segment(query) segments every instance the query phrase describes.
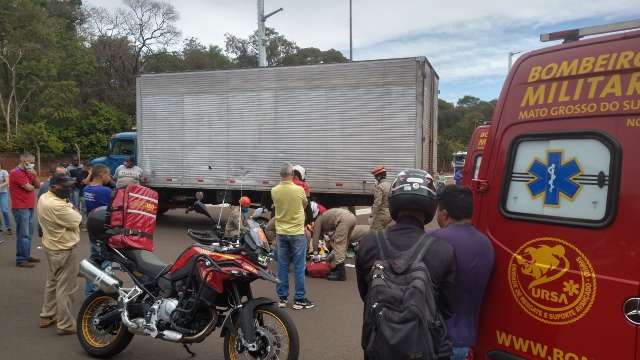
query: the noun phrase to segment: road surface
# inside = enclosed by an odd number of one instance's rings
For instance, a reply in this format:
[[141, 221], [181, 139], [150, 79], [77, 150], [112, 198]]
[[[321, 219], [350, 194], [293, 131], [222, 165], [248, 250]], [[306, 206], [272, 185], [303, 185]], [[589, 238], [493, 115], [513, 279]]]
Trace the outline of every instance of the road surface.
[[[1, 236], [6, 241], [0, 245], [0, 335], [0, 358], [28, 360], [34, 359], [87, 359], [75, 336], [57, 336], [55, 327], [44, 329], [38, 328], [39, 314], [46, 274], [44, 261], [33, 269], [15, 268], [15, 237]], [[315, 309], [300, 311], [288, 309], [295, 322], [301, 337], [301, 359], [361, 359], [360, 336], [362, 304], [358, 296], [354, 268], [348, 268], [348, 280], [344, 282], [330, 282], [325, 280], [307, 278], [308, 297], [318, 305]], [[194, 213], [186, 215], [180, 210], [175, 210], [162, 217], [155, 236], [156, 253], [166, 262], [172, 262], [191, 242], [186, 235], [187, 227], [206, 229], [210, 222], [202, 216]], [[137, 335], [127, 349], [116, 358], [121, 359], [161, 360], [168, 359], [189, 359], [188, 355], [180, 344], [170, 343]], [[196, 359], [223, 359], [222, 341], [217, 330], [205, 342], [193, 345], [192, 349], [197, 355]], [[256, 296], [276, 297], [273, 284], [256, 280], [254, 288]], [[33, 244], [32, 255], [45, 260], [37, 236]], [[82, 232], [81, 253], [88, 254], [89, 249], [86, 232]], [[78, 309], [82, 300], [81, 287], [76, 295], [75, 309]], [[366, 214], [359, 217], [359, 223], [366, 223]]]

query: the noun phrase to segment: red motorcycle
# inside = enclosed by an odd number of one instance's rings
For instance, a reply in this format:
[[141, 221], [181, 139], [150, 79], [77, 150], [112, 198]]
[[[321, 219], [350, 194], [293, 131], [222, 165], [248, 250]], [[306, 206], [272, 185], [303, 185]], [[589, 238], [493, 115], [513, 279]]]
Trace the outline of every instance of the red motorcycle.
[[[188, 344], [201, 342], [217, 328], [221, 329], [220, 336], [224, 338], [224, 359], [297, 359], [299, 352], [299, 335], [293, 322], [286, 312], [276, 306], [274, 300], [262, 297], [254, 299], [250, 284], [257, 279], [275, 282], [279, 281], [268, 271], [269, 251], [265, 236], [258, 224], [249, 219], [249, 227], [237, 239], [221, 239], [215, 232], [188, 230], [189, 234], [196, 242], [182, 253], [172, 265], [163, 263], [154, 253], [149, 251], [116, 249], [107, 245], [108, 231], [105, 225], [101, 234], [89, 234], [98, 241], [102, 259], [117, 263], [121, 271], [128, 275], [132, 283], [131, 287], [125, 287], [112, 271], [103, 270], [91, 261], [85, 259], [81, 263], [79, 272], [99, 289], [85, 300], [78, 316], [78, 337], [84, 350], [93, 357], [106, 358], [121, 352], [131, 342], [133, 335], [144, 335], [167, 341], [182, 343], [189, 352]], [[100, 208], [91, 213], [88, 222], [105, 222], [106, 210]], [[211, 218], [204, 205], [198, 201], [194, 204], [194, 210]]]

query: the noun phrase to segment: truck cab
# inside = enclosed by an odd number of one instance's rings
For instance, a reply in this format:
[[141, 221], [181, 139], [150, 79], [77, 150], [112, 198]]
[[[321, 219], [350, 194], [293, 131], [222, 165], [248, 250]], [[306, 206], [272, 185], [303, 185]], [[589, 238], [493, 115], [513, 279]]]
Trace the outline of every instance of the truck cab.
[[108, 151], [106, 156], [100, 157], [92, 160], [91, 163], [92, 166], [100, 164], [108, 166], [113, 176], [117, 167], [123, 164], [125, 158], [131, 156], [135, 161], [137, 153], [137, 139], [136, 132], [124, 132], [113, 135], [108, 145]]
[[[637, 215], [640, 211], [640, 163], [636, 157], [640, 152], [640, 31], [631, 29], [640, 27], [640, 20], [622, 23], [541, 35], [542, 40], [565, 40], [561, 44], [526, 53], [513, 66], [505, 82], [492, 119], [479, 173], [473, 184], [475, 199], [473, 223], [493, 241], [496, 257], [492, 277], [487, 288], [479, 322], [476, 357], [484, 359], [547, 359], [552, 360], [639, 359], [638, 326], [640, 322], [640, 247], [635, 236]], [[583, 36], [623, 30], [631, 31], [580, 40]]]
[[468, 144], [466, 161], [465, 162], [462, 173], [462, 185], [470, 187], [472, 186], [472, 179], [477, 178], [482, 160], [483, 153], [489, 133], [490, 125], [486, 124], [477, 127], [474, 131]]

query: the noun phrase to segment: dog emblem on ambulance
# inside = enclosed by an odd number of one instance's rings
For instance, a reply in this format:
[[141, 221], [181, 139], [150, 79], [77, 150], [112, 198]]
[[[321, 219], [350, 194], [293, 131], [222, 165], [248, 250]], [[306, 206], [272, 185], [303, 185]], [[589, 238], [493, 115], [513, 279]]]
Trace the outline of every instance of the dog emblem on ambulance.
[[572, 323], [583, 317], [590, 309], [595, 299], [596, 291], [596, 280], [595, 273], [591, 264], [581, 251], [571, 243], [560, 239], [546, 237], [532, 240], [526, 243], [518, 249], [512, 257], [509, 266], [509, 282], [512, 293], [516, 301], [525, 312], [536, 319], [545, 323], [559, 325]]

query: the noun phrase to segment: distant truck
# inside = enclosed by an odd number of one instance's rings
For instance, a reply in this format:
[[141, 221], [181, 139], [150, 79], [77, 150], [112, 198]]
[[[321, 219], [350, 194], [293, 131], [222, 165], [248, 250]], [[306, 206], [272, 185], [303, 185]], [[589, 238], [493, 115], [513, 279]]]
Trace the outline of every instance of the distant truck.
[[378, 165], [384, 165], [391, 176], [405, 168], [421, 168], [436, 173], [438, 75], [425, 57], [302, 66], [153, 74], [145, 74], [137, 77], [137, 137], [131, 133], [116, 134], [111, 141], [108, 156], [93, 162], [106, 162], [112, 169], [121, 163], [125, 155], [134, 156], [144, 172], [146, 183], [160, 193], [160, 211], [182, 206], [193, 198], [195, 191], [204, 191], [206, 202], [236, 201], [241, 190], [255, 201], [269, 206], [271, 188], [279, 182], [279, 168], [284, 161], [302, 165], [306, 170], [313, 197], [327, 206], [351, 206], [368, 205], [372, 202], [371, 191], [375, 181], [369, 170]]

